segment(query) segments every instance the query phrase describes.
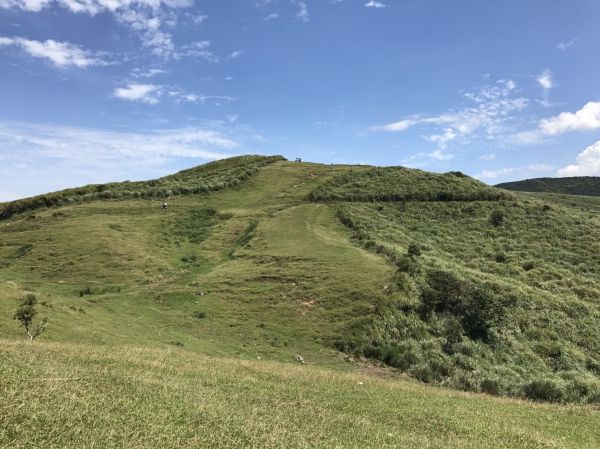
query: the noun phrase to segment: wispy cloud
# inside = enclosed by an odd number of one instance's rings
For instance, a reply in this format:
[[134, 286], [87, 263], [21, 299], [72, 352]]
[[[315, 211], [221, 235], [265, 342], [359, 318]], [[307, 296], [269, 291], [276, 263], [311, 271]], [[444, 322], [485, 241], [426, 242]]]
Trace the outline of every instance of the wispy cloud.
[[495, 179], [510, 176], [518, 176], [523, 177], [532, 176], [536, 174], [553, 172], [555, 168], [546, 164], [533, 164], [522, 167], [511, 167], [489, 170], [485, 170], [475, 175], [476, 178], [481, 179]]
[[556, 46], [556, 48], [562, 51], [565, 51], [571, 47], [580, 39], [576, 38], [575, 38], [568, 41], [558, 43]]
[[[165, 30], [165, 26], [173, 26], [177, 24], [177, 16], [174, 12], [181, 8], [188, 8], [193, 4], [193, 0], [0, 0], [0, 8], [9, 9], [13, 8], [33, 12], [37, 12], [55, 5], [66, 9], [73, 13], [90, 15], [94, 16], [100, 13], [108, 13], [113, 15], [118, 22], [126, 26], [138, 35], [144, 47], [149, 48], [152, 53], [165, 58], [177, 57], [177, 51], [170, 32]], [[196, 15], [199, 23], [207, 18], [202, 15]]]
[[553, 88], [554, 86], [554, 82], [552, 77], [552, 73], [550, 70], [546, 70], [539, 75], [538, 75], [536, 79], [539, 84], [544, 90], [548, 90]]
[[371, 0], [364, 4], [365, 7], [372, 8], [383, 8], [387, 7], [387, 5], [381, 2], [375, 0]]
[[481, 133], [487, 138], [492, 138], [504, 132], [507, 124], [512, 118], [512, 113], [524, 109], [528, 104], [528, 99], [514, 95], [516, 91], [516, 84], [509, 80], [500, 80], [493, 86], [487, 86], [477, 91], [464, 93], [464, 97], [475, 105], [457, 110], [451, 110], [440, 115], [429, 116], [415, 115], [404, 118], [399, 121], [374, 127], [373, 131], [401, 132], [417, 126], [435, 131], [424, 136], [425, 139], [438, 144], [439, 148], [444, 149], [449, 142], [459, 139], [463, 139], [474, 134]]
[[50, 39], [45, 41], [41, 41], [26, 39], [19, 37], [0, 37], [0, 46], [17, 46], [31, 56], [37, 58], [45, 59], [49, 61], [57, 67], [62, 68], [72, 67], [85, 68], [91, 66], [105, 66], [111, 64], [95, 53], [68, 42], [60, 42]]
[[266, 22], [273, 20], [279, 19], [280, 16], [279, 13], [272, 13], [266, 16], [265, 16], [263, 20]]
[[291, 3], [297, 6], [298, 7], [298, 11], [296, 14], [296, 18], [301, 22], [306, 23], [310, 20], [308, 7], [306, 3], [302, 1], [296, 0], [291, 0]]
[[[248, 138], [235, 128], [218, 123], [207, 123], [198, 127], [159, 129], [127, 132], [98, 129], [12, 122], [0, 122], [0, 158], [2, 162], [0, 172], [4, 180], [10, 177], [16, 182], [12, 190], [31, 193], [31, 185], [38, 185], [37, 192], [103, 180], [114, 180], [136, 173], [162, 169], [172, 162], [182, 158], [201, 161], [219, 159], [238, 154], [241, 145], [239, 139]], [[39, 180], [32, 183], [32, 174], [38, 176]], [[27, 184], [19, 183], [19, 179], [28, 179]]]
[[116, 97], [124, 100], [131, 101], [142, 102], [148, 104], [157, 104], [159, 101], [157, 97], [161, 92], [160, 86], [149, 84], [130, 84], [126, 86], [114, 89], [113, 94]]
[[113, 96], [122, 100], [145, 103], [152, 105], [159, 103], [161, 98], [170, 98], [178, 103], [203, 103], [213, 99], [216, 103], [223, 101], [232, 101], [235, 99], [229, 96], [203, 95], [188, 92], [177, 86], [169, 86], [152, 84], [132, 83], [125, 85], [127, 86], [115, 88], [113, 92]]

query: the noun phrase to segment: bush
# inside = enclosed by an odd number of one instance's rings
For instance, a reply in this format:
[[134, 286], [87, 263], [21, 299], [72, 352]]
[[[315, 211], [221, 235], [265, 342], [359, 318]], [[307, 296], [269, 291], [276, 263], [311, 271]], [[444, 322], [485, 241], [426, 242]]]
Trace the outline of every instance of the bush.
[[508, 259], [505, 253], [501, 251], [498, 251], [495, 255], [495, 257], [494, 258], [497, 263], [506, 263]]
[[535, 268], [535, 263], [532, 261], [526, 261], [522, 266], [522, 267], [525, 271], [529, 271]]
[[501, 384], [498, 379], [484, 378], [480, 383], [481, 391], [490, 394], [496, 395], [500, 395], [503, 393]]
[[420, 256], [422, 252], [421, 253], [421, 249], [417, 244], [413, 243], [408, 246], [407, 253], [410, 256]]
[[432, 312], [437, 312], [441, 313], [448, 312], [458, 315], [463, 308], [465, 288], [463, 284], [453, 273], [440, 270], [434, 270], [427, 273], [426, 284], [421, 294], [422, 307], [421, 308], [422, 315], [425, 316]]
[[535, 380], [525, 385], [524, 390], [525, 396], [530, 399], [537, 401], [560, 402], [564, 399], [565, 392], [559, 384], [553, 380], [549, 379], [542, 379], [540, 380]]
[[193, 317], [198, 319], [202, 319], [206, 318], [206, 312], [202, 311], [194, 311], [192, 315]]
[[407, 255], [402, 255], [396, 262], [396, 266], [399, 272], [404, 273], [411, 275], [415, 275], [419, 273], [420, 269], [419, 263], [416, 259], [411, 256]]
[[498, 209], [496, 209], [491, 213], [490, 218], [490, 223], [495, 227], [497, 227], [501, 225], [504, 221], [505, 220], [505, 216], [504, 212]]

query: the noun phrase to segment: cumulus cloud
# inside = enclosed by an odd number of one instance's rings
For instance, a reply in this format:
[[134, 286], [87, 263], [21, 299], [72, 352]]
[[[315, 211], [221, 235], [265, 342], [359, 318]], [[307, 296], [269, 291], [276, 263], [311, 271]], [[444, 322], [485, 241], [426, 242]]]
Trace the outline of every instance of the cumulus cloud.
[[544, 134], [549, 135], [556, 135], [571, 131], [586, 131], [600, 129], [600, 102], [588, 102], [579, 110], [574, 113], [568, 112], [563, 112], [557, 116], [541, 120], [539, 126], [540, 131]]
[[559, 169], [557, 173], [560, 176], [600, 176], [600, 141], [599, 141], [588, 147], [576, 157], [576, 163]]
[[371, 0], [364, 4], [365, 7], [372, 8], [383, 8], [387, 7], [387, 5], [381, 2], [375, 0]]
[[475, 105], [458, 110], [452, 110], [436, 116], [410, 116], [396, 122], [374, 127], [373, 131], [401, 132], [417, 126], [428, 129], [433, 128], [434, 132], [423, 137], [427, 140], [436, 143], [442, 149], [446, 148], [449, 142], [482, 132], [486, 138], [491, 138], [504, 132], [506, 125], [512, 118], [512, 113], [524, 109], [528, 104], [528, 100], [522, 97], [515, 96], [516, 84], [509, 80], [500, 80], [493, 86], [488, 86], [474, 92], [467, 92], [463, 96]]
[[103, 66], [111, 64], [92, 52], [84, 49], [79, 46], [66, 42], [60, 42], [52, 40], [40, 41], [26, 39], [19, 37], [10, 38], [6, 37], [0, 37], [0, 46], [8, 46], [12, 45], [20, 48], [31, 56], [38, 58], [46, 59], [53, 63], [56, 67], [63, 68], [72, 67], [85, 68], [91, 66]]

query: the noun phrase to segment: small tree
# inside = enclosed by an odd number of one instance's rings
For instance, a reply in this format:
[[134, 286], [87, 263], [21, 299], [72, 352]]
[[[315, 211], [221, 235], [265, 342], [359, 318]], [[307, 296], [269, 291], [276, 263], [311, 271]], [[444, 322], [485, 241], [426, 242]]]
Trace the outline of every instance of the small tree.
[[29, 293], [21, 300], [13, 318], [21, 322], [31, 342], [32, 341], [43, 333], [47, 326], [48, 322], [46, 318], [42, 319], [38, 325], [32, 328], [32, 323], [34, 318], [37, 313], [35, 306], [37, 303], [37, 297], [33, 294]]

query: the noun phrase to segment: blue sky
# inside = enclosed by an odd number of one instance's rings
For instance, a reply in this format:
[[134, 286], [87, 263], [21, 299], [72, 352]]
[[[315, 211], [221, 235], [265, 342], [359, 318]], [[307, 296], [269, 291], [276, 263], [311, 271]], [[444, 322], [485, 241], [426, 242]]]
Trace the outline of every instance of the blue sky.
[[0, 0], [0, 202], [86, 183], [153, 178], [217, 158], [247, 153], [273, 154], [319, 162], [402, 165], [436, 171], [461, 170], [488, 183], [542, 176], [600, 175], [600, 2], [596, 0], [455, 0], [29, 0]]

